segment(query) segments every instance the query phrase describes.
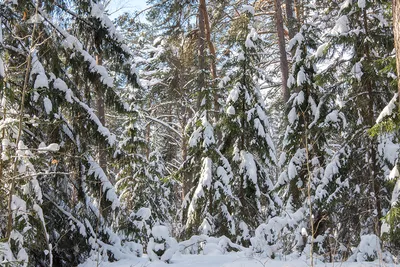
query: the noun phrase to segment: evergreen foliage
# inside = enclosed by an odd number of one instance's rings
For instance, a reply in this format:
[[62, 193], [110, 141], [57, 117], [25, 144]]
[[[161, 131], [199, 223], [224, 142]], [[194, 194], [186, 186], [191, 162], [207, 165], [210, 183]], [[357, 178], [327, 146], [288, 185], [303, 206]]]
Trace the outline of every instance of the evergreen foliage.
[[232, 49], [235, 53], [234, 60], [227, 65], [231, 68], [229, 75], [220, 82], [220, 88], [229, 88], [229, 94], [225, 103], [226, 112], [222, 122], [223, 142], [221, 150], [231, 163], [233, 176], [232, 189], [234, 196], [238, 198], [240, 204], [235, 206], [234, 214], [237, 218], [238, 236], [238, 241], [245, 244], [249, 242], [249, 231], [254, 231], [258, 224], [275, 214], [274, 197], [270, 192], [273, 187], [272, 178], [274, 174], [274, 167], [276, 163], [275, 148], [270, 135], [270, 128], [264, 103], [257, 80], [262, 75], [258, 70], [259, 54], [262, 50], [262, 42], [252, 24], [252, 14], [244, 11], [232, 27], [231, 35]]
[[[6, 0], [0, 3], [0, 213], [0, 264], [11, 266], [77, 266], [87, 260], [92, 262], [113, 261], [134, 255], [141, 257], [145, 247], [150, 260], [170, 263], [175, 252], [208, 254], [216, 248], [220, 252], [241, 251], [258, 256], [275, 258], [307, 256], [312, 266], [314, 257], [324, 261], [395, 261], [399, 251], [400, 225], [399, 124], [398, 81], [392, 20], [393, 2], [380, 0], [262, 1], [149, 0], [147, 10], [115, 15], [114, 23], [109, 16], [107, 2], [97, 0], [47, 1]], [[291, 69], [287, 83], [291, 96], [284, 104], [279, 89], [287, 74], [284, 70]], [[274, 15], [281, 9], [283, 18]]]

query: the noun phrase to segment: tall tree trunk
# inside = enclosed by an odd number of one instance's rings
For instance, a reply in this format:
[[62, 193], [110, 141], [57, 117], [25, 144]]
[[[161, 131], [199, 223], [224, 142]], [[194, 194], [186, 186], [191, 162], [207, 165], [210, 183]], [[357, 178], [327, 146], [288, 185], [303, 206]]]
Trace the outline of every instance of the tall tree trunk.
[[[374, 193], [374, 208], [376, 209], [377, 213], [375, 220], [375, 233], [378, 237], [381, 232], [381, 221], [382, 215], [380, 195], [380, 182], [378, 176], [377, 177], [378, 171], [378, 156], [377, 152], [375, 138], [369, 141], [369, 152], [370, 163], [368, 167], [370, 178], [370, 184]], [[374, 114], [374, 98], [373, 90], [374, 86], [373, 81], [370, 77], [366, 77], [366, 87], [368, 94], [368, 121], [369, 127], [373, 127], [375, 123]], [[363, 22], [366, 36], [369, 36], [369, 30], [367, 18], [367, 13], [365, 7], [363, 10]], [[370, 49], [368, 43], [366, 43], [364, 47], [364, 53], [368, 62], [373, 63], [371, 62]]]
[[[182, 130], [182, 138], [181, 142], [182, 148], [181, 154], [182, 158], [182, 162], [185, 163], [187, 159], [188, 151], [188, 139], [185, 132], [186, 120], [185, 118], [185, 121], [181, 124], [183, 125]], [[188, 173], [184, 173], [184, 174], [182, 182], [182, 193], [181, 197], [182, 201], [186, 198], [185, 197], [190, 190], [191, 186], [191, 177], [193, 176], [186, 174]]]
[[[22, 136], [22, 130], [25, 105], [24, 107], [26, 94], [28, 90], [32, 63], [32, 53], [33, 49], [36, 45], [35, 41], [36, 35], [36, 31], [37, 23], [35, 23], [32, 30], [31, 39], [31, 43], [28, 54], [26, 58], [26, 64], [24, 81], [22, 90], [21, 95], [20, 109], [18, 115], [18, 132], [16, 142], [17, 147]], [[12, 202], [12, 198], [15, 190], [16, 182], [16, 178], [18, 170], [18, 166], [19, 160], [17, 154], [14, 160], [12, 175], [10, 183], [10, 187], [8, 195], [8, 207], [7, 227], [6, 238], [9, 239], [10, 237], [13, 225], [12, 220], [12, 208], [11, 210]], [[38, 6], [36, 6], [35, 14], [38, 14]]]
[[293, 11], [293, 0], [285, 0], [286, 8], [286, 12], [288, 24], [288, 29], [289, 39], [291, 39], [295, 36], [296, 30], [296, 19], [294, 18]]
[[[200, 1], [198, 12], [198, 23], [199, 27], [198, 40], [198, 67], [200, 74], [199, 72], [198, 81], [198, 90], [202, 90], [201, 91], [205, 90], [206, 83], [205, 82], [206, 69], [205, 50], [205, 38], [206, 40], [205, 31], [205, 24], [204, 13], [203, 11], [205, 7], [203, 5], [202, 1]], [[199, 92], [197, 102], [197, 109], [199, 109], [201, 104], [202, 99], [202, 95], [203, 96], [201, 92]]]
[[[18, 120], [18, 129], [16, 141], [17, 147], [22, 136], [22, 130], [24, 114], [24, 106], [26, 94], [29, 84], [29, 79], [31, 70], [32, 58], [31, 51], [35, 44], [32, 44], [28, 53], [26, 61], [27, 65], [26, 65], [24, 82], [22, 90], [22, 94], [21, 98], [20, 109], [18, 115], [19, 119]], [[16, 183], [16, 179], [18, 171], [19, 156], [16, 154], [14, 161], [10, 187], [8, 199], [8, 213], [7, 226], [6, 239], [10, 238], [11, 233], [12, 229], [12, 199], [15, 189]], [[35, 23], [32, 34], [32, 40], [34, 40], [36, 25]]]
[[219, 109], [220, 109], [218, 93], [215, 84], [217, 76], [216, 61], [216, 53], [214, 45], [212, 41], [211, 40], [211, 28], [208, 14], [206, 4], [206, 0], [200, 0], [200, 7], [203, 14], [204, 20], [205, 31], [206, 39], [211, 56], [210, 65], [211, 76], [213, 81], [213, 87], [214, 89], [213, 94], [214, 104], [215, 116], [215, 120], [217, 121], [219, 117]]
[[[104, 92], [101, 88], [101, 84], [99, 82], [96, 87], [97, 99], [97, 104], [96, 102], [97, 110], [97, 115], [102, 125], [105, 126], [106, 121], [105, 120], [105, 107]], [[104, 170], [102, 171], [106, 172], [107, 166], [107, 159], [106, 150], [104, 146], [101, 141], [99, 141], [98, 146], [98, 155], [99, 166]], [[102, 65], [102, 57], [99, 53], [96, 57], [96, 64], [98, 65]]]
[[[3, 73], [0, 73], [0, 101], [4, 101], [2, 100], [5, 99], [5, 89], [4, 80]], [[3, 181], [3, 161], [4, 160], [0, 159], [0, 183], [4, 182]], [[1, 47], [3, 45], [2, 31], [2, 21], [0, 17], [0, 43]], [[4, 124], [6, 117], [6, 106], [5, 102], [4, 102], [2, 119]], [[1, 140], [4, 140], [5, 136], [5, 127], [4, 129], [3, 127], [2, 132]], [[0, 64], [4, 64], [3, 63], [2, 56], [2, 51], [0, 51]], [[0, 145], [0, 154], [1, 156], [3, 151], [2, 148], [4, 146]], [[2, 65], [0, 67], [1, 68], [4, 70], [4, 66]]]
[[394, 34], [394, 40], [396, 52], [396, 64], [397, 68], [398, 86], [398, 90], [399, 104], [400, 102], [400, 1], [398, 0], [393, 0], [392, 8], [393, 18], [393, 22], [394, 28], [393, 26]]
[[284, 34], [283, 21], [281, 5], [281, 1], [279, 0], [274, 0], [275, 8], [275, 21], [278, 37], [278, 42], [280, 54], [280, 64], [282, 79], [282, 89], [283, 101], [286, 103], [289, 99], [289, 92], [287, 84], [288, 76], [288, 62], [286, 53], [285, 38]]

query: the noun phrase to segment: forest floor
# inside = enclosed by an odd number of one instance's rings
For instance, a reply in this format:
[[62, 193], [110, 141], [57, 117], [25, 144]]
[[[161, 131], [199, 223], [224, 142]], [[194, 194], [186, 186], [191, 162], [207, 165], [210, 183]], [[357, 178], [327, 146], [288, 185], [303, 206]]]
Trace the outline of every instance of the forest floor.
[[[168, 264], [160, 261], [150, 262], [146, 255], [140, 258], [134, 257], [123, 259], [119, 261], [113, 262], [102, 263], [98, 265], [96, 261], [90, 260], [87, 261], [83, 264], [79, 265], [79, 267], [168, 267], [246, 267], [306, 267], [310, 266], [310, 262], [304, 258], [284, 261], [277, 260], [273, 260], [269, 258], [251, 258], [247, 257], [241, 253], [230, 253], [223, 255], [183, 255], [177, 254], [172, 257], [170, 264]], [[328, 267], [391, 267], [400, 266], [399, 264], [390, 264], [378, 261], [373, 262], [344, 262], [328, 263], [316, 262], [314, 266], [321, 267], [325, 266]]]

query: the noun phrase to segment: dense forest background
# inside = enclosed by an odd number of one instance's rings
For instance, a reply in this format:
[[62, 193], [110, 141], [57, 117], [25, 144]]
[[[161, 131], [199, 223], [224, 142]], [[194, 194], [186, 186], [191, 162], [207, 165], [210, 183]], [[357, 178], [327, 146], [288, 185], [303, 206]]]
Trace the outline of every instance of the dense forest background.
[[400, 251], [400, 181], [397, 167], [400, 148], [398, 98], [400, 58], [396, 53], [400, 48], [400, 4], [395, 0], [217, 0], [148, 0], [148, 9], [121, 14], [113, 22], [108, 15], [109, 2], [78, 0], [3, 0], [0, 4], [0, 155], [0, 261], [9, 266], [75, 266], [89, 258], [99, 261], [120, 259], [124, 253], [143, 254], [143, 246], [150, 256], [169, 262], [177, 241], [186, 242], [182, 251], [198, 254], [207, 238], [218, 238], [219, 245], [230, 252], [249, 248], [252, 253], [272, 258], [305, 254], [323, 261], [395, 261]]

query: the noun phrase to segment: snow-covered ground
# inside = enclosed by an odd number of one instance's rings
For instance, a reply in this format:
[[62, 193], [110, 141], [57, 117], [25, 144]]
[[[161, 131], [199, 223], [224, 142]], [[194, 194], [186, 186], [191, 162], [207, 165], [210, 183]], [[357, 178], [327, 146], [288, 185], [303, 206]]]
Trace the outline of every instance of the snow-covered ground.
[[[262, 259], [263, 258], [246, 257], [244, 253], [238, 252], [240, 253], [230, 253], [222, 255], [181, 255], [178, 253], [173, 256], [170, 264], [159, 261], [155, 261], [153, 262], [149, 261], [146, 255], [140, 258], [132, 256], [131, 258], [127, 258], [119, 261], [110, 263], [110, 262], [99, 264], [99, 267], [167, 267], [165, 266], [174, 267], [306, 267], [310, 266], [310, 262], [304, 258], [283, 261], [266, 258]], [[391, 267], [400, 266], [395, 264], [389, 264], [382, 262], [377, 261], [373, 262], [347, 262], [325, 263], [317, 262], [314, 266], [339, 267], [360, 267], [364, 266], [385, 267]], [[89, 260], [83, 264], [79, 265], [79, 267], [97, 267], [97, 261]]]

